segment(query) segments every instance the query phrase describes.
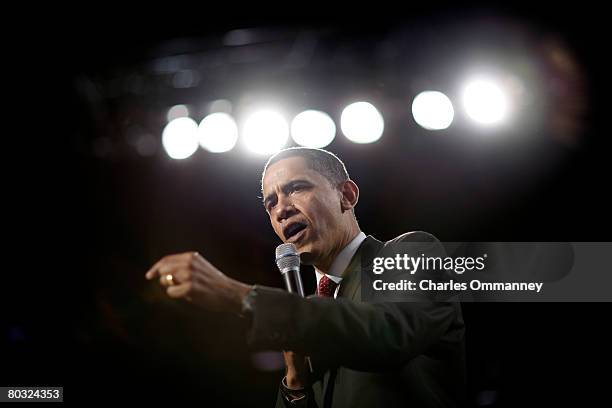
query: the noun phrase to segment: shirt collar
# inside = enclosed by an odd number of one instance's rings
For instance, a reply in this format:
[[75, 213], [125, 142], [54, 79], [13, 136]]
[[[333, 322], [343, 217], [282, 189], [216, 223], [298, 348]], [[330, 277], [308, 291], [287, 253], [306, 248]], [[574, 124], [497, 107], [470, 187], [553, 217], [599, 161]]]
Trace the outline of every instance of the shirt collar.
[[[330, 279], [336, 283], [340, 283], [342, 279], [342, 274], [349, 264], [361, 244], [366, 238], [365, 233], [361, 232], [338, 254], [338, 255], [334, 260], [327, 275]], [[315, 271], [317, 280], [317, 285], [318, 287], [319, 281], [324, 274], [315, 267]]]

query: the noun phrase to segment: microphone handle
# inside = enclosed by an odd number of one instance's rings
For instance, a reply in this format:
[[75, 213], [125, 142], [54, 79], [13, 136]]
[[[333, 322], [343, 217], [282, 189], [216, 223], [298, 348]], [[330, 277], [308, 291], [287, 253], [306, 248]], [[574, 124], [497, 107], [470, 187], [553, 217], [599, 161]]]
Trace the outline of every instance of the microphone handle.
[[[290, 270], [282, 274], [283, 276], [284, 282], [288, 292], [297, 294], [301, 297], [304, 297], [304, 291], [302, 283], [301, 276], [298, 270]], [[314, 371], [311, 360], [309, 356], [306, 356], [306, 359], [311, 375]]]
[[302, 297], [304, 297], [304, 291], [299, 271], [293, 270], [283, 273], [284, 282], [288, 292], [297, 294]]

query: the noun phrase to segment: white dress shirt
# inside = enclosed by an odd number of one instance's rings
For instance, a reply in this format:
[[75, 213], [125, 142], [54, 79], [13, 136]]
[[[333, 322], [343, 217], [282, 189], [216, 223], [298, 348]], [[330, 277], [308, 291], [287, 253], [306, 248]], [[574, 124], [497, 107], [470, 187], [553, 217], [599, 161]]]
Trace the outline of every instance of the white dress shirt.
[[361, 232], [338, 254], [338, 256], [333, 261], [329, 270], [326, 274], [320, 271], [315, 267], [316, 278], [317, 282], [317, 289], [319, 285], [319, 282], [323, 275], [327, 275], [331, 280], [338, 284], [334, 293], [334, 298], [337, 297], [342, 279], [342, 274], [350, 262], [360, 245], [366, 238], [365, 233]]

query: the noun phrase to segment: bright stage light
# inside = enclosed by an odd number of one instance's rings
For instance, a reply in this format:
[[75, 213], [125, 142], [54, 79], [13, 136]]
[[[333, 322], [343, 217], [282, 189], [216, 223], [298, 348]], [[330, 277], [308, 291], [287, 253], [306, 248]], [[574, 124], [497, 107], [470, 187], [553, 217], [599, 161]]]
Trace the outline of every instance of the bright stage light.
[[214, 153], [220, 153], [230, 151], [235, 145], [238, 138], [238, 129], [234, 120], [229, 114], [218, 112], [206, 116], [201, 122], [198, 129], [199, 141], [200, 145], [205, 149]]
[[323, 112], [315, 110], [307, 110], [296, 115], [291, 124], [291, 136], [296, 143], [302, 146], [314, 148], [321, 148], [330, 144], [335, 137], [336, 129], [334, 122], [330, 116]]
[[175, 105], [168, 110], [167, 115], [167, 121], [169, 122], [175, 119], [182, 117], [188, 117], [189, 115], [189, 110], [187, 106], [182, 104], [178, 105]]
[[453, 106], [449, 98], [443, 93], [436, 91], [423, 91], [414, 98], [412, 105], [412, 113], [415, 120], [421, 127], [430, 130], [442, 130], [448, 128], [452, 123], [454, 116], [454, 111]]
[[492, 125], [497, 124], [505, 118], [508, 108], [508, 102], [507, 97], [501, 88], [495, 82], [485, 79], [480, 79], [469, 82], [465, 87], [462, 95], [464, 107], [468, 116], [478, 123], [485, 125]]
[[198, 128], [197, 124], [193, 119], [185, 117], [181, 117], [173, 120], [165, 126], [162, 135], [162, 143], [169, 157], [176, 159], [184, 159], [189, 157], [198, 149], [198, 136], [197, 132]]
[[272, 154], [277, 152], [283, 148], [287, 142], [289, 135], [289, 127], [286, 121], [280, 113], [272, 110], [262, 110], [252, 114], [244, 123], [243, 132], [243, 139], [246, 147], [251, 151], [258, 154]]
[[342, 131], [347, 138], [353, 142], [362, 144], [375, 142], [381, 137], [384, 129], [384, 121], [380, 112], [371, 104], [367, 102], [356, 102], [346, 107], [341, 114], [341, 127]]

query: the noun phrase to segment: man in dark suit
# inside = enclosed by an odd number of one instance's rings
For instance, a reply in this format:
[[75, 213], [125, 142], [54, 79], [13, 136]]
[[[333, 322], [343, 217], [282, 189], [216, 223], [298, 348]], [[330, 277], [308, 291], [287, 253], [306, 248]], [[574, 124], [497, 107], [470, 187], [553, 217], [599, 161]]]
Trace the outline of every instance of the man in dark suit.
[[424, 407], [460, 405], [465, 388], [463, 322], [458, 302], [363, 302], [361, 298], [362, 266], [388, 246], [400, 243], [413, 244], [419, 255], [444, 256], [442, 245], [431, 235], [423, 232], [407, 233], [385, 244], [361, 232], [354, 211], [359, 195], [358, 187], [349, 177], [344, 165], [335, 155], [320, 149], [292, 148], [274, 155], [267, 163], [262, 178], [264, 205], [276, 234], [285, 242], [295, 243], [303, 263], [314, 265], [317, 278], [317, 295], [305, 299], [278, 289], [259, 286], [250, 286], [227, 277], [197, 253], [186, 253], [163, 258], [146, 273], [148, 280], [158, 276], [170, 297], [183, 298], [212, 310], [232, 310], [250, 320], [248, 343], [255, 348], [284, 350], [287, 372], [279, 387], [277, 406], [333, 407], [384, 406], [413, 406]]

